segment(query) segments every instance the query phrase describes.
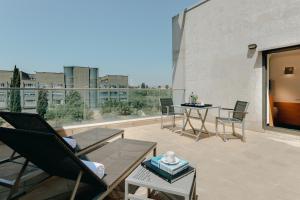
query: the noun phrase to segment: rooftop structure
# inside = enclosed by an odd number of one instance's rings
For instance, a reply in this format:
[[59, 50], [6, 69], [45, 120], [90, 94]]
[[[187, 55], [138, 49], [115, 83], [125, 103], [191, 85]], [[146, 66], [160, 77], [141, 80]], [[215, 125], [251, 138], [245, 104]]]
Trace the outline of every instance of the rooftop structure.
[[[251, 130], [262, 131], [269, 128], [282, 127], [300, 130], [300, 119], [298, 113], [300, 113], [300, 91], [293, 86], [300, 85], [299, 74], [294, 72], [292, 76], [284, 73], [286, 67], [293, 69], [300, 67], [296, 56], [283, 59], [272, 62], [272, 57], [283, 52], [299, 49], [300, 20], [294, 20], [299, 18], [299, 13], [293, 11], [300, 8], [300, 2], [293, 0], [287, 1], [276, 0], [272, 4], [267, 0], [242, 1], [234, 0], [228, 2], [224, 1], [208, 0], [198, 4], [173, 17], [173, 89], [186, 89], [185, 102], [192, 92], [196, 93], [202, 101], [231, 108], [236, 100], [242, 100], [250, 102], [247, 126]], [[279, 73], [286, 78], [274, 80], [272, 73]], [[291, 113], [289, 107], [294, 107]], [[208, 119], [213, 120], [212, 114]], [[281, 67], [276, 67], [279, 63]], [[291, 84], [293, 78], [295, 82]]]
[[[122, 89], [123, 88], [127, 88], [129, 87], [128, 80], [128, 76], [120, 75], [105, 75], [107, 76], [99, 77], [98, 80], [98, 86], [99, 88], [103, 88], [103, 90], [100, 91], [98, 95], [101, 103], [103, 103], [109, 100], [116, 101], [127, 101], [128, 99], [128, 92], [126, 89]], [[113, 89], [116, 88], [120, 89], [121, 88], [121, 90], [115, 90]], [[107, 89], [106, 91], [105, 89], [106, 87]]]
[[107, 76], [99, 77], [98, 80], [98, 86], [101, 88], [128, 88], [128, 76], [120, 75], [105, 75]]

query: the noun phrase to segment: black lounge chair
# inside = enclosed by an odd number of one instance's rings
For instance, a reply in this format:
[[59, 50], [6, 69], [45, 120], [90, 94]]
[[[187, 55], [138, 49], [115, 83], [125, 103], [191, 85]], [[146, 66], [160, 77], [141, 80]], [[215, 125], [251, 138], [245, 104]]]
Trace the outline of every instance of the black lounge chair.
[[[78, 156], [84, 157], [84, 153], [85, 154], [101, 147], [109, 140], [116, 137], [120, 136], [124, 139], [124, 131], [118, 129], [96, 128], [78, 134], [72, 135], [70, 138], [76, 139], [77, 145], [75, 149], [68, 144], [43, 118], [40, 115], [32, 113], [24, 113], [4, 112], [0, 112], [0, 116], [16, 129], [20, 129], [30, 131], [35, 131], [47, 133], [52, 134], [57, 136], [60, 141]], [[17, 179], [13, 180], [9, 180], [0, 178], [0, 186], [11, 188], [11, 192], [12, 191], [16, 190], [16, 186], [19, 182], [22, 177], [19, 177], [20, 174], [24, 174], [26, 168], [28, 163], [24, 162]], [[19, 155], [18, 156], [14, 150], [10, 157], [0, 160], [0, 164], [14, 161], [22, 156]]]
[[[96, 128], [83, 132], [79, 134], [75, 134], [69, 137], [75, 139], [77, 143], [77, 147], [75, 149], [70, 146], [40, 115], [33, 113], [24, 113], [4, 112], [0, 112], [0, 116], [16, 129], [28, 130], [29, 131], [34, 131], [50, 133], [54, 134], [60, 138], [62, 142], [78, 155], [82, 155], [100, 147], [104, 143], [113, 138], [121, 135], [122, 139], [124, 136], [124, 130], [115, 129], [101, 128]], [[0, 161], [0, 163], [4, 161]]]
[[[154, 156], [156, 152], [156, 143], [152, 142], [141, 141], [125, 139], [118, 139], [90, 153], [86, 154], [86, 159], [104, 164], [105, 168], [105, 176], [101, 179], [92, 171], [71, 151], [69, 147], [64, 144], [59, 137], [54, 134], [41, 132], [20, 130], [7, 128], [0, 128], [0, 140], [25, 158], [27, 163], [30, 162], [46, 172], [54, 178], [60, 179], [62, 178], [76, 181], [70, 196], [72, 200], [76, 197], [76, 193], [81, 183], [93, 188], [98, 192], [95, 194], [97, 199], [102, 199], [106, 196], [140, 164], [151, 151], [153, 151]], [[34, 192], [39, 189], [37, 187], [20, 199], [35, 199], [42, 198], [47, 199], [53, 197], [40, 197], [44, 195], [54, 195], [46, 192]], [[36, 187], [44, 185], [42, 183]]]

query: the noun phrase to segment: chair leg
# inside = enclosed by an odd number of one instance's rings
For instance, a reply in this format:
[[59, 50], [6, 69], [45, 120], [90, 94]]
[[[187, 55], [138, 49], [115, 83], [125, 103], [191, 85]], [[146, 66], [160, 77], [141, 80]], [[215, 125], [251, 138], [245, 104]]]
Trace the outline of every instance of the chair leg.
[[7, 198], [7, 200], [12, 199], [12, 198], [15, 193], [16, 192], [17, 192], [21, 179], [28, 165], [29, 161], [26, 159], [16, 179], [15, 180], [14, 184], [10, 190], [9, 194]]
[[161, 129], [163, 129], [163, 116], [161, 114]]
[[176, 116], [174, 114], [173, 119], [173, 128], [175, 128], [175, 118]]
[[227, 140], [225, 133], [225, 124], [223, 122], [223, 139], [225, 143]]
[[245, 142], [246, 142], [245, 129], [245, 125], [243, 121], [242, 126], [242, 141]]
[[236, 136], [234, 123], [232, 123], [232, 131], [234, 136]]
[[216, 136], [218, 136], [218, 119], [216, 118], [215, 124], [215, 128]]
[[74, 200], [76, 195], [77, 190], [81, 181], [81, 180], [83, 173], [81, 170], [79, 174], [77, 177], [74, 188], [73, 187], [73, 191], [71, 195], [70, 200]]

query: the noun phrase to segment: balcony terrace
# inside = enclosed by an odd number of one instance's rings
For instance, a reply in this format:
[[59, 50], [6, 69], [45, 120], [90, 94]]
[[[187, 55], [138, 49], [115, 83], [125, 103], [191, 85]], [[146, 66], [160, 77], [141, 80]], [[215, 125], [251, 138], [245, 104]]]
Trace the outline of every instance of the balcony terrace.
[[[300, 194], [299, 190], [300, 180], [300, 141], [298, 137], [291, 135], [269, 132], [261, 133], [250, 131], [246, 131], [247, 137], [247, 142], [243, 143], [238, 139], [234, 139], [224, 142], [220, 138], [213, 135], [209, 137], [203, 137], [197, 142], [192, 138], [175, 133], [167, 129], [161, 129], [157, 119], [153, 119], [150, 121], [130, 121], [130, 123], [120, 123], [104, 124], [105, 127], [125, 128], [125, 138], [158, 142], [158, 153], [163, 153], [169, 150], [173, 150], [179, 155], [190, 161], [197, 169], [197, 190], [198, 198], [204, 200], [214, 200], [218, 199], [227, 200], [235, 199], [254, 200], [252, 199], [263, 200], [269, 199], [276, 200], [281, 200], [285, 199], [294, 200], [299, 198]], [[12, 167], [0, 166], [1, 174], [12, 175], [18, 167]], [[119, 191], [110, 195], [109, 199], [116, 199], [123, 198], [123, 193]], [[8, 155], [9, 151], [4, 145], [1, 145], [1, 157]], [[52, 191], [50, 187], [42, 189], [36, 198]], [[213, 132], [215, 128], [213, 124], [207, 123], [208, 129]], [[1, 188], [0, 199], [5, 196], [4, 188]], [[71, 128], [67, 133], [79, 131]], [[137, 191], [144, 194], [146, 191], [142, 189]]]

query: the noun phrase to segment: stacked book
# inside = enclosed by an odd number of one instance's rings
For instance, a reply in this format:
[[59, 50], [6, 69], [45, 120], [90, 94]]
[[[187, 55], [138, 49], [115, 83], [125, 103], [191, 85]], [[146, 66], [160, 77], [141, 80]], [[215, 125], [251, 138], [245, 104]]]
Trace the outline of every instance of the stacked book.
[[190, 166], [188, 161], [181, 159], [175, 164], [168, 164], [162, 161], [163, 155], [153, 157], [149, 160], [145, 161], [142, 165], [157, 175], [164, 179], [170, 183], [172, 183], [180, 179], [194, 171], [194, 168]]

